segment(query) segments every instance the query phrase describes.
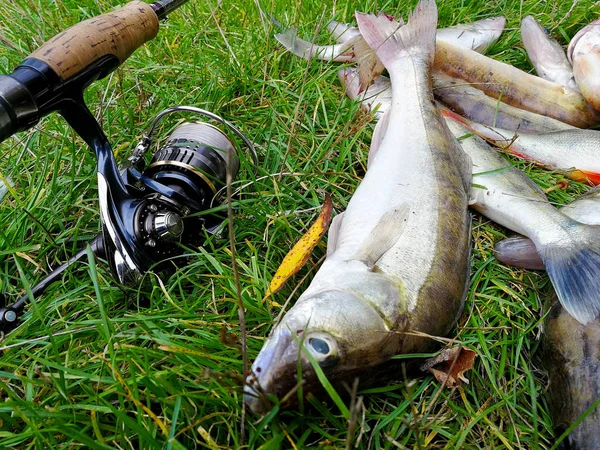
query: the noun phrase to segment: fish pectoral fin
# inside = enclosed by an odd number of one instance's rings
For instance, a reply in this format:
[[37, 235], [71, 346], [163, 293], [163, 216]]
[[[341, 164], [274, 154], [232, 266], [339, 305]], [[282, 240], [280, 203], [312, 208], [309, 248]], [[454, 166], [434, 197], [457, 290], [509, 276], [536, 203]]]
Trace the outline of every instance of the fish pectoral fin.
[[372, 270], [384, 254], [393, 247], [403, 233], [406, 227], [412, 205], [408, 204], [402, 204], [394, 207], [383, 215], [370, 234], [368, 239], [364, 243], [362, 247], [352, 259], [362, 261]]
[[367, 168], [372, 164], [387, 131], [389, 123], [389, 111], [386, 111], [376, 125], [372, 136], [370, 149], [368, 157]]
[[333, 218], [329, 228], [327, 245], [327, 249], [326, 256], [328, 257], [335, 252], [340, 229], [343, 221], [344, 211]]

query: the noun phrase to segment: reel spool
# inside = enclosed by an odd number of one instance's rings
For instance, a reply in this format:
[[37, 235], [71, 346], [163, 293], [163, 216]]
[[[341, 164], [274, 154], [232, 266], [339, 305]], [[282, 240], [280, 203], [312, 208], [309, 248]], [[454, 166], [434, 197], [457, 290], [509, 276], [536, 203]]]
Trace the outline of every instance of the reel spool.
[[209, 209], [219, 202], [218, 194], [226, 184], [228, 169], [233, 179], [237, 175], [240, 165], [236, 150], [230, 139], [219, 129], [207, 123], [184, 123], [175, 129], [166, 142], [153, 156], [149, 165], [142, 174], [176, 192], [180, 198], [188, 200], [175, 205], [172, 200], [166, 205], [161, 204], [165, 201], [159, 197], [150, 199], [145, 205], [136, 211], [136, 234], [153, 253], [166, 257], [177, 251], [173, 247], [173, 242], [179, 241], [193, 245], [201, 245], [200, 226], [210, 230], [223, 219], [215, 216], [196, 217], [188, 215]]
[[151, 267], [147, 264], [157, 265], [157, 271], [165, 267], [160, 261], [183, 254], [182, 246], [200, 246], [203, 242], [203, 234], [200, 230], [205, 229], [210, 232], [225, 219], [221, 214], [202, 215], [201, 213], [220, 204], [222, 199], [221, 192], [226, 185], [228, 172], [233, 180], [240, 169], [239, 152], [231, 138], [215, 125], [205, 122], [186, 122], [176, 127], [162, 147], [153, 154], [148, 166], [144, 168], [145, 162], [144, 158], [152, 144], [154, 132], [159, 122], [170, 114], [185, 111], [207, 117], [225, 126], [243, 140], [253, 161], [257, 162], [256, 153], [252, 143], [234, 126], [215, 114], [194, 107], [180, 106], [162, 111], [153, 121], [148, 132], [138, 144], [130, 161], [132, 167], [126, 170], [125, 179], [129, 181], [128, 190], [133, 191], [136, 187], [147, 192], [139, 203], [129, 206], [134, 209], [133, 216], [133, 228], [130, 232], [134, 239], [130, 255], [134, 261], [139, 261], [135, 271], [123, 270], [123, 265], [119, 266], [120, 256], [113, 253], [119, 246], [107, 246], [107, 256], [116, 277], [123, 285], [137, 282], [143, 272]]

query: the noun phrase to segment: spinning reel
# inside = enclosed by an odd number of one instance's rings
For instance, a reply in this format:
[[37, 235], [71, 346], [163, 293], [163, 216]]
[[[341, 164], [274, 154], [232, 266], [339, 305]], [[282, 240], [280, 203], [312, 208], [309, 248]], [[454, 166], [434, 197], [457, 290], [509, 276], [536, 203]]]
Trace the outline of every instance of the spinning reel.
[[[89, 243], [95, 255], [108, 261], [113, 276], [121, 285], [132, 286], [139, 282], [144, 274], [151, 269], [159, 271], [173, 266], [175, 260], [184, 255], [187, 247], [203, 245], [203, 230], [212, 231], [220, 225], [225, 218], [219, 213], [201, 214], [221, 204], [222, 188], [226, 185], [228, 176], [234, 178], [240, 167], [238, 152], [232, 140], [215, 125], [205, 122], [186, 122], [175, 128], [162, 147], [155, 152], [147, 165], [144, 157], [152, 146], [155, 130], [159, 122], [168, 115], [180, 112], [191, 112], [222, 124], [245, 144], [253, 161], [257, 162], [255, 149], [249, 139], [230, 123], [213, 113], [191, 106], [178, 106], [163, 111], [154, 118], [148, 131], [137, 145], [127, 167], [120, 172], [117, 168], [112, 150], [105, 136], [95, 127], [88, 129], [87, 140], [94, 142], [98, 161], [98, 182], [99, 202], [102, 224], [102, 234]], [[6, 332], [15, 326], [27, 300], [26, 294], [11, 306], [0, 305], [0, 331]], [[85, 248], [52, 272], [32, 289], [33, 296], [38, 296], [52, 283], [60, 280], [63, 272], [72, 264], [86, 257]]]
[[[243, 142], [253, 162], [257, 162], [256, 152], [250, 140], [233, 125], [216, 114], [195, 107], [181, 106], [168, 109], [157, 115], [129, 159], [128, 167], [119, 170], [110, 144], [100, 125], [84, 103], [83, 92], [87, 86], [111, 72], [139, 46], [157, 34], [158, 20], [188, 0], [160, 0], [150, 5], [135, 1], [117, 11], [81, 23], [58, 35], [22, 62], [12, 74], [0, 77], [0, 141], [21, 130], [31, 128], [42, 116], [57, 110], [95, 153], [97, 161], [98, 188], [102, 233], [90, 243], [92, 251], [98, 256], [108, 261], [114, 278], [123, 285], [135, 285], [150, 268], [162, 270], [184, 255], [185, 247], [202, 245], [203, 229], [211, 231], [223, 221], [222, 215], [204, 213], [221, 202], [220, 190], [238, 173], [240, 162], [234, 141], [216, 125], [205, 122], [187, 122], [176, 127], [164, 144], [152, 156], [148, 163], [145, 158], [152, 145], [155, 130], [160, 121], [173, 113], [190, 112], [215, 122]], [[10, 306], [0, 295], [0, 331], [7, 332], [16, 326], [28, 298], [26, 294]], [[40, 295], [52, 283], [61, 279], [61, 275], [70, 265], [86, 256], [86, 248], [68, 260], [31, 289], [34, 297]], [[108, 40], [114, 44], [98, 50]], [[72, 48], [80, 49], [76, 59]]]
[[131, 165], [119, 176], [105, 166], [98, 169], [100, 211], [103, 224], [102, 240], [105, 256], [117, 281], [128, 286], [137, 283], [143, 274], [152, 267], [162, 268], [160, 262], [183, 254], [183, 246], [198, 246], [202, 244], [201, 229], [211, 230], [220, 224], [224, 218], [219, 215], [199, 215], [205, 211], [219, 204], [218, 194], [226, 184], [228, 172], [232, 179], [238, 172], [240, 164], [234, 144], [219, 128], [207, 123], [184, 123], [175, 129], [164, 144], [153, 156], [147, 168], [143, 157], [151, 146], [155, 128], [161, 119], [175, 112], [188, 111], [210, 118], [227, 127], [243, 141], [255, 163], [257, 159], [253, 145], [237, 128], [217, 115], [201, 109], [187, 106], [179, 106], [162, 111], [153, 121], [148, 132], [137, 146], [130, 160]]

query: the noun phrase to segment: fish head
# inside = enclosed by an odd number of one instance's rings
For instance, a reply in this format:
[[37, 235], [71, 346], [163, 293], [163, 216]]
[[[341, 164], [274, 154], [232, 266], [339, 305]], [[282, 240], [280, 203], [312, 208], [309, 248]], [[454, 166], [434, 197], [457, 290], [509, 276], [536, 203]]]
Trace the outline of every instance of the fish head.
[[594, 108], [600, 109], [600, 20], [587, 26], [578, 33], [569, 46], [568, 53], [573, 65], [573, 73], [576, 81], [581, 93]]
[[[301, 378], [304, 393], [317, 390], [320, 386], [313, 364], [317, 364], [328, 378], [332, 380], [343, 379], [360, 369], [376, 365], [392, 356], [395, 349], [393, 345], [385, 345], [390, 339], [390, 333], [379, 313], [367, 302], [350, 292], [342, 290], [331, 290], [320, 292], [308, 298], [303, 299], [288, 312], [280, 324], [274, 329], [258, 355], [246, 380], [245, 393], [245, 401], [255, 413], [265, 413], [273, 406], [268, 396], [272, 395], [280, 400], [296, 388]], [[290, 395], [288, 401], [293, 402], [297, 395]]]
[[564, 49], [552, 36], [549, 30], [542, 26], [531, 16], [527, 16], [522, 20], [521, 27], [522, 41], [532, 64], [540, 77], [554, 81], [564, 85], [567, 85], [572, 77], [572, 72], [570, 64], [565, 55]]
[[569, 44], [567, 51], [567, 56], [569, 61], [574, 64], [575, 55], [574, 55], [576, 47], [579, 47], [579, 42], [582, 38], [590, 33], [596, 34], [600, 34], [600, 19], [592, 22], [583, 28], [577, 33], [575, 35]]

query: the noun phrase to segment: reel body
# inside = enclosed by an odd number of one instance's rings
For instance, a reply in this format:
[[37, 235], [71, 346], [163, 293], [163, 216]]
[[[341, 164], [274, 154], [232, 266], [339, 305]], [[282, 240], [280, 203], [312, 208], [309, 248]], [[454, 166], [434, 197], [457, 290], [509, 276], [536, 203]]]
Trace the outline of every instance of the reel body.
[[239, 169], [239, 161], [235, 147], [229, 138], [215, 126], [205, 123], [184, 123], [175, 129], [161, 148], [154, 153], [148, 166], [142, 169], [144, 158], [137, 158], [132, 165], [122, 173], [124, 184], [131, 198], [122, 199], [109, 203], [107, 196], [107, 209], [113, 212], [108, 221], [103, 218], [103, 241], [110, 244], [105, 246], [106, 256], [116, 279], [123, 284], [135, 284], [143, 273], [153, 267], [160, 271], [165, 265], [164, 260], [172, 260], [185, 252], [183, 246], [200, 246], [203, 242], [203, 229], [212, 229], [224, 219], [215, 214], [205, 215], [201, 213], [220, 204], [219, 192], [226, 184], [228, 171], [234, 178]]
[[[217, 115], [201, 109], [187, 106], [173, 107], [162, 112], [153, 120], [148, 132], [137, 145], [127, 168], [118, 170], [110, 144], [98, 124], [84, 104], [76, 103], [61, 113], [95, 151], [97, 158], [98, 187], [102, 232], [90, 245], [96, 255], [107, 260], [114, 278], [123, 285], [135, 285], [148, 270], [161, 271], [176, 264], [186, 252], [186, 248], [202, 246], [205, 234], [204, 230], [211, 232], [221, 224], [224, 218], [222, 214], [207, 211], [221, 205], [223, 198], [221, 193], [227, 182], [235, 177], [240, 167], [239, 153], [230, 137], [216, 126], [205, 122], [186, 122], [176, 127], [164, 143], [152, 156], [147, 165], [145, 157], [151, 147], [156, 126], [165, 116], [177, 112], [191, 112], [217, 122], [239, 137], [248, 149], [250, 157], [256, 163], [256, 153], [252, 144], [237, 128]], [[15, 327], [27, 300], [26, 294], [11, 306], [0, 306], [0, 331], [6, 332]], [[33, 295], [38, 296], [52, 283], [59, 280], [62, 273], [73, 263], [85, 257], [86, 253], [84, 248], [67, 262], [52, 272], [32, 289]]]

